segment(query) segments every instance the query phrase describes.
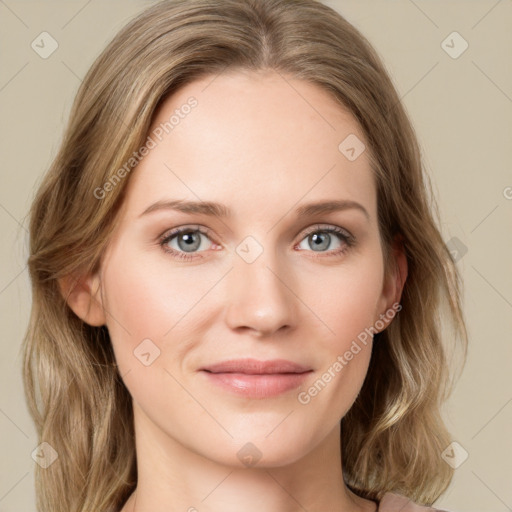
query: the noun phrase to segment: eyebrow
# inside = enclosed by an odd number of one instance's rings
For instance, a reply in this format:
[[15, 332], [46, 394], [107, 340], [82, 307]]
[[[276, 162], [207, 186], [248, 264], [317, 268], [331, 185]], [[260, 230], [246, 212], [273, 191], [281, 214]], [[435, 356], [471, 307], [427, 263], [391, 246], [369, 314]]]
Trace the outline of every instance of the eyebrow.
[[[223, 204], [208, 201], [168, 200], [162, 200], [151, 205], [138, 216], [141, 217], [156, 211], [167, 210], [179, 211], [185, 213], [198, 214], [221, 218], [228, 218], [233, 216], [231, 210]], [[301, 206], [296, 209], [296, 215], [299, 219], [321, 214], [325, 214], [333, 212], [354, 209], [361, 211], [369, 221], [370, 216], [367, 210], [360, 203], [350, 200], [328, 200], [310, 203]]]

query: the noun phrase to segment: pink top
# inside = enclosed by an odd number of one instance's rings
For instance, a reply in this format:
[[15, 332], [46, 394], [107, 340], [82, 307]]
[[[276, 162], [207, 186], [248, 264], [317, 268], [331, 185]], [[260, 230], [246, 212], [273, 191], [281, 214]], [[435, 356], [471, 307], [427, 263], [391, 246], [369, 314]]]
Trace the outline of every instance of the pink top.
[[406, 497], [395, 493], [386, 492], [380, 501], [377, 511], [380, 512], [450, 512], [448, 511], [416, 504]]

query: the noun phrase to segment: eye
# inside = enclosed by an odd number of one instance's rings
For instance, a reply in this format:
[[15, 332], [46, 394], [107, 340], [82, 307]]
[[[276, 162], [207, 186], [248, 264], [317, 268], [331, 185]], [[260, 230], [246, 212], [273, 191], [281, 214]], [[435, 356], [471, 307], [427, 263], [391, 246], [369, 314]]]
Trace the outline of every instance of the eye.
[[200, 247], [204, 250], [208, 248], [208, 243], [203, 243], [204, 238], [209, 239], [209, 232], [198, 227], [184, 227], [182, 228], [178, 228], [164, 234], [160, 240], [160, 244], [164, 251], [168, 252], [175, 258], [189, 260], [197, 257], [195, 253], [204, 251], [199, 251]]
[[314, 252], [327, 253], [328, 256], [335, 256], [346, 252], [349, 248], [353, 246], [355, 242], [355, 238], [349, 232], [342, 228], [335, 226], [330, 226], [324, 227], [316, 225], [306, 233], [306, 236], [297, 247], [302, 250], [306, 250], [310, 249]]
[[[208, 249], [208, 245], [213, 244], [208, 230], [200, 228], [199, 226], [193, 227], [188, 226], [175, 229], [166, 233], [160, 237], [159, 243], [163, 250], [176, 259], [189, 260], [201, 258], [200, 253]], [[302, 240], [296, 247], [302, 250], [310, 250], [317, 253], [325, 253], [326, 256], [335, 256], [343, 254], [351, 247], [355, 244], [355, 237], [344, 229], [336, 226], [325, 226], [318, 225], [311, 227]], [[325, 255], [321, 254], [317, 257], [322, 257]]]

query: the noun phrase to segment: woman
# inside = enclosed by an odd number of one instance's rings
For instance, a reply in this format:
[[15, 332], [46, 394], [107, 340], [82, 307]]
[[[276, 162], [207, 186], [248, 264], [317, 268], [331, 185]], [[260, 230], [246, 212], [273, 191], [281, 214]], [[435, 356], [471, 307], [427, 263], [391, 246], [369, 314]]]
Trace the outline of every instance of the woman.
[[[35, 198], [31, 212], [29, 265], [33, 288], [33, 310], [25, 341], [25, 390], [47, 462], [35, 468], [39, 511], [120, 511], [125, 512], [266, 510], [415, 511], [429, 506], [447, 489], [454, 471], [440, 456], [451, 441], [439, 411], [450, 390], [449, 347], [467, 347], [457, 272], [436, 225], [415, 134], [385, 68], [365, 38], [335, 11], [313, 0], [222, 0], [180, 0], [157, 3], [124, 27], [94, 63], [79, 89], [62, 145]], [[449, 337], [441, 329], [441, 320], [455, 326]]]

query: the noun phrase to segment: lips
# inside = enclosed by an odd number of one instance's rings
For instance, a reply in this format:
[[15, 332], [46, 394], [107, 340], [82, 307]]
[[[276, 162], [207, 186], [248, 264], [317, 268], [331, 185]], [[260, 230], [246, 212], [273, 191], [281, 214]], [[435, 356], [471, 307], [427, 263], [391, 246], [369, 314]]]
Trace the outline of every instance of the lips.
[[261, 361], [254, 359], [243, 359], [226, 361], [201, 368], [201, 373], [207, 378], [209, 383], [213, 383], [223, 390], [248, 398], [260, 399], [273, 397], [295, 389], [304, 383], [312, 369], [308, 367], [286, 360], [280, 359], [268, 361]]
[[210, 365], [200, 369], [214, 373], [241, 373], [249, 375], [279, 374], [288, 373], [304, 373], [313, 369], [284, 359], [279, 359], [264, 361], [249, 358], [247, 359], [230, 360]]

